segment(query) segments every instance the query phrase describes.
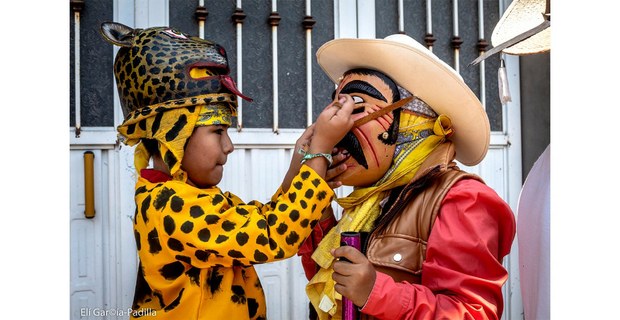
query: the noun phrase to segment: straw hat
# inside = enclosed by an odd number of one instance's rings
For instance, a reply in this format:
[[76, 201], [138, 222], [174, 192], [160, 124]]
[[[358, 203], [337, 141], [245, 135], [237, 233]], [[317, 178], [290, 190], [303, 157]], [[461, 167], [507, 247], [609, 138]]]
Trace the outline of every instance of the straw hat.
[[[544, 22], [547, 2], [546, 0], [513, 0], [500, 19], [493, 31], [491, 38], [492, 45], [496, 47], [520, 34], [532, 29]], [[550, 47], [551, 28], [549, 27], [534, 35], [509, 47], [503, 49], [503, 53], [518, 55], [534, 54], [549, 51]]]
[[456, 71], [411, 37], [401, 34], [395, 34], [382, 39], [337, 39], [329, 41], [317, 50], [317, 59], [319, 64], [332, 81], [338, 83], [339, 79], [346, 71], [356, 68], [365, 68], [377, 70], [387, 75], [399, 85], [423, 100], [437, 113], [447, 115], [452, 121], [454, 133], [450, 138], [455, 144], [457, 160], [466, 165], [475, 165], [485, 157], [489, 146], [490, 132], [489, 120], [479, 100]]

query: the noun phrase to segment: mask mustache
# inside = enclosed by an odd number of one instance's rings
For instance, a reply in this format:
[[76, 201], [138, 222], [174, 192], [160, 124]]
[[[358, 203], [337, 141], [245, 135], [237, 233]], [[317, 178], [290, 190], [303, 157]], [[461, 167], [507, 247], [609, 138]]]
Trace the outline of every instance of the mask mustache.
[[343, 137], [343, 139], [337, 143], [335, 147], [340, 148], [346, 149], [356, 161], [366, 169], [368, 169], [368, 165], [366, 160], [360, 143], [356, 136], [350, 131]]

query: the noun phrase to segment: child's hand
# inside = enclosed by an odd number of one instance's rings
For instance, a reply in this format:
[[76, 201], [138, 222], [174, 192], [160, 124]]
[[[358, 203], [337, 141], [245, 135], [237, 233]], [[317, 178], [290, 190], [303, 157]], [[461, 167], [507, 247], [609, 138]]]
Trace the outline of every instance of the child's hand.
[[363, 253], [356, 249], [350, 246], [342, 246], [331, 251], [332, 255], [336, 258], [347, 258], [350, 262], [341, 260], [334, 262], [332, 278], [336, 283], [334, 289], [339, 293], [353, 302], [356, 306], [360, 307], [364, 306], [374, 286], [376, 278], [376, 272], [373, 266]]
[[354, 122], [351, 116], [354, 106], [353, 98], [346, 94], [340, 94], [338, 102], [334, 101], [323, 110], [317, 119], [310, 147], [310, 153], [330, 153], [333, 148], [345, 135], [352, 127]]
[[333, 161], [332, 165], [328, 168], [325, 176], [325, 180], [332, 189], [335, 189], [342, 186], [342, 182], [338, 178], [341, 174], [345, 172], [347, 168], [345, 161], [350, 158], [349, 152], [345, 150], [339, 150], [338, 148], [334, 148], [331, 153]]
[[300, 162], [303, 157], [303, 154], [299, 153], [299, 150], [308, 151], [310, 146], [315, 127], [315, 124], [312, 124], [303, 132], [296, 142], [293, 152], [292, 160], [291, 164], [295, 163], [301, 167]]

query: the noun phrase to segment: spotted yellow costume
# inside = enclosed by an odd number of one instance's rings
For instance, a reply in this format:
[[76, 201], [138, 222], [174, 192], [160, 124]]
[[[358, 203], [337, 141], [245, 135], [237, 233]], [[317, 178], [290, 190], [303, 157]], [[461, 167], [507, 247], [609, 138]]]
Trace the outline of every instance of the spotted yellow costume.
[[[224, 192], [215, 186], [201, 189], [187, 183], [188, 178], [181, 166], [185, 144], [196, 126], [221, 124], [230, 126], [237, 107], [236, 97], [241, 96], [228, 74], [227, 58], [223, 48], [211, 42], [190, 36], [170, 28], [133, 29], [117, 23], [103, 23], [101, 32], [105, 39], [121, 47], [115, 60], [114, 71], [125, 120], [118, 128], [121, 140], [127, 145], [136, 146], [134, 161], [139, 176], [135, 188], [134, 234], [140, 262], [131, 318], [169, 319], [266, 319], [266, 307], [263, 289], [253, 265], [288, 258], [295, 254], [335, 195], [325, 181], [310, 167], [303, 165], [287, 191], [278, 190], [267, 204], [254, 201], [246, 203], [230, 192]], [[158, 150], [171, 175], [146, 168], [151, 155], [143, 143], [144, 139], [156, 140]]]
[[146, 308], [156, 310], [160, 319], [265, 319], [266, 314], [264, 294], [253, 264], [275, 261], [293, 256], [332, 199], [333, 193], [322, 179], [309, 167], [303, 166], [287, 193], [278, 192], [272, 197], [272, 201], [265, 204], [253, 201], [246, 204], [234, 194], [223, 192], [218, 188], [198, 189], [176, 180], [159, 183], [153, 183], [141, 176], [136, 185], [136, 201], [137, 211], [134, 228], [141, 264], [141, 268], [135, 295], [135, 310]]

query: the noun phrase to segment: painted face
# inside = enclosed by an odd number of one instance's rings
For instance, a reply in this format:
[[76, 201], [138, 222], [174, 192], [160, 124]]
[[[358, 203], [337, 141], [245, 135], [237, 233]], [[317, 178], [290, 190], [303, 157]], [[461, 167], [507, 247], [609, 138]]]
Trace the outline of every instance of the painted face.
[[199, 126], [194, 129], [193, 133], [188, 139], [182, 161], [182, 168], [188, 175], [188, 182], [193, 185], [200, 188], [205, 188], [217, 185], [221, 181], [223, 173], [223, 167], [227, 160], [227, 156], [235, 149], [227, 132], [227, 126], [223, 125], [209, 125], [207, 126]]
[[[345, 162], [349, 168], [338, 178], [344, 185], [364, 187], [373, 184], [382, 177], [391, 165], [395, 148], [395, 132], [393, 124], [394, 120], [394, 112], [390, 112], [358, 127], [354, 127], [335, 147], [349, 151], [351, 157]], [[393, 103], [395, 94], [390, 86], [381, 78], [374, 74], [352, 73], [345, 76], [336, 90], [335, 94], [344, 93], [351, 95], [356, 103], [352, 119], [356, 120], [381, 109]]]

